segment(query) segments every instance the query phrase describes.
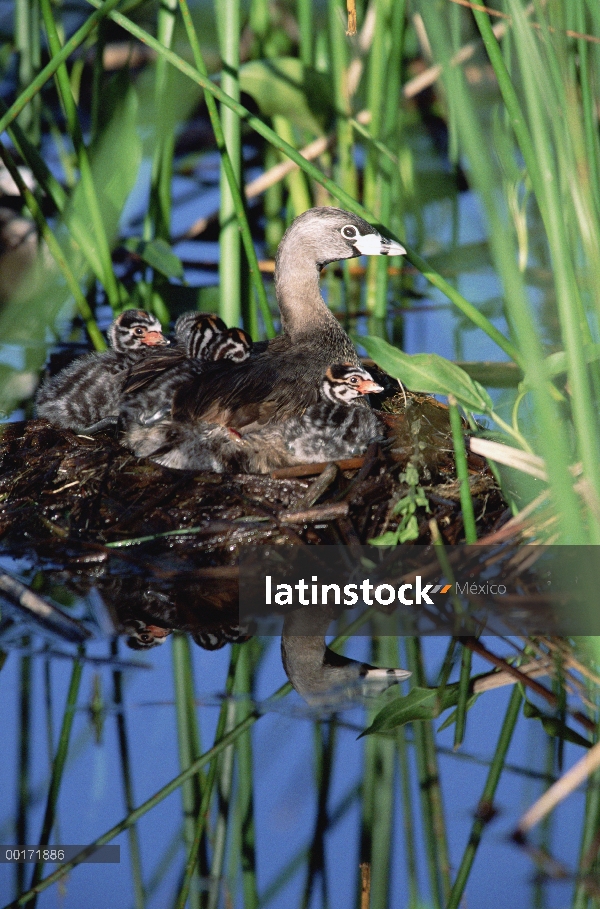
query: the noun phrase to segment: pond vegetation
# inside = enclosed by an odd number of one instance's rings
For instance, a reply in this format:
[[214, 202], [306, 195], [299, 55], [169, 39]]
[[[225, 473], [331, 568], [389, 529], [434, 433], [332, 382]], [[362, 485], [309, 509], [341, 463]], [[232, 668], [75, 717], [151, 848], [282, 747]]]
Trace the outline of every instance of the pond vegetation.
[[[109, 865], [20, 865], [0, 876], [6, 905], [101, 905], [98, 895], [110, 880], [116, 906], [411, 906], [500, 905], [501, 875], [485, 842], [515, 774], [532, 785], [504, 822], [514, 842], [499, 845], [537, 877], [513, 902], [582, 908], [599, 904], [598, 852], [600, 822], [595, 557], [600, 538], [600, 8], [590, 0], [498, 0], [489, 7], [460, 0], [335, 0], [152, 2], [17, 0], [3, 35], [0, 157], [12, 182], [2, 215], [0, 408], [8, 421], [0, 441], [0, 531], [2, 542], [1, 678], [18, 686], [11, 721], [17, 774], [2, 787], [13, 799], [1, 818], [3, 843], [57, 843], [72, 829], [82, 845], [120, 842], [125, 860], [114, 875]], [[280, 330], [271, 282], [272, 256], [293, 217], [323, 204], [354, 212], [406, 246], [406, 258], [353, 260], [331, 266], [321, 280], [328, 303], [376, 372], [389, 440], [351, 461], [287, 468], [264, 476], [179, 473], [128, 454], [111, 434], [87, 438], [33, 419], [32, 395], [47, 358], [107, 347], [101, 329], [126, 308], [145, 308], [167, 328], [186, 310], [210, 310], [262, 341]], [[453, 575], [447, 547], [466, 542], [498, 547], [508, 562], [545, 547], [588, 547], [591, 578], [579, 577], [591, 619], [572, 638], [513, 634], [489, 639], [462, 634], [432, 641], [386, 634], [383, 616], [370, 613], [370, 662], [411, 669], [411, 690], [396, 686], [368, 703], [367, 713], [299, 710], [311, 723], [311, 814], [301, 831], [280, 847], [263, 811], [287, 766], [271, 767], [290, 727], [289, 684], [268, 689], [278, 652], [239, 626], [237, 556], [241, 545], [270, 543], [361, 546], [431, 545], [446, 580]], [[79, 749], [93, 762], [110, 723], [114, 786], [94, 819], [76, 808], [88, 796]], [[132, 716], [131, 699], [160, 701], [166, 673], [174, 722], [161, 739]], [[140, 683], [143, 662], [106, 637], [119, 630], [137, 650], [168, 642], [144, 658], [164, 674]], [[364, 616], [344, 627], [333, 646], [359, 655]], [[534, 564], [519, 564], [523, 605], [542, 589]], [[428, 319], [431, 350], [410, 345], [414, 315]], [[460, 775], [452, 761], [483, 762], [480, 776]], [[182, 801], [165, 823], [162, 802], [179, 789]], [[458, 826], [448, 806], [458, 804], [474, 813]], [[571, 793], [585, 781], [585, 804]], [[550, 881], [568, 882], [557, 897]]]

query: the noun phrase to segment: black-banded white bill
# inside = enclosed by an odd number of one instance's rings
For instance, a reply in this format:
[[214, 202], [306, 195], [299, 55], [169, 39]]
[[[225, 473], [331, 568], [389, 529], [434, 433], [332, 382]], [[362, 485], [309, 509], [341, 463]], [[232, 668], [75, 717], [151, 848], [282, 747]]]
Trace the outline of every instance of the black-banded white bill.
[[354, 246], [361, 255], [384, 255], [389, 256], [404, 255], [407, 251], [400, 243], [381, 236], [378, 232], [362, 235], [357, 233], [357, 237], [354, 241]]

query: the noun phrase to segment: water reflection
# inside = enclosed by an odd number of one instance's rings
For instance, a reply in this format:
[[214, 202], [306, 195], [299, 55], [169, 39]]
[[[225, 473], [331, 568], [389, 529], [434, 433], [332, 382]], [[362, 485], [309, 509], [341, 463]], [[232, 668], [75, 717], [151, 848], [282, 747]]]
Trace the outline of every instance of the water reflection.
[[[172, 632], [185, 632], [202, 649], [211, 651], [220, 649], [229, 643], [246, 643], [251, 637], [250, 629], [237, 623], [239, 586], [237, 578], [178, 579], [160, 589], [141, 577], [98, 576], [84, 581], [80, 573], [75, 578], [63, 569], [54, 570], [47, 567], [45, 573], [48, 593], [61, 589], [70, 591], [79, 596], [88, 608], [79, 619], [72, 618], [50, 600], [37, 594], [4, 570], [0, 575], [0, 592], [13, 619], [5, 619], [0, 631], [0, 640], [18, 640], [28, 630], [62, 643], [82, 643], [92, 637], [92, 626], [96, 637], [102, 632], [123, 638], [127, 647], [142, 652], [164, 644]], [[339, 655], [326, 646], [325, 637], [334, 617], [332, 609], [312, 606], [287, 614], [283, 624], [281, 647], [283, 666], [293, 687], [310, 706], [339, 707], [361, 696], [372, 696], [409, 677], [410, 671], [380, 668]]]
[[393, 685], [410, 677], [411, 673], [403, 669], [378, 668], [366, 663], [350, 659], [335, 652], [325, 645], [325, 635], [331, 624], [333, 613], [330, 608], [310, 605], [286, 614], [281, 640], [282, 662], [291, 684], [310, 706], [340, 707], [361, 695], [366, 697], [378, 695]]

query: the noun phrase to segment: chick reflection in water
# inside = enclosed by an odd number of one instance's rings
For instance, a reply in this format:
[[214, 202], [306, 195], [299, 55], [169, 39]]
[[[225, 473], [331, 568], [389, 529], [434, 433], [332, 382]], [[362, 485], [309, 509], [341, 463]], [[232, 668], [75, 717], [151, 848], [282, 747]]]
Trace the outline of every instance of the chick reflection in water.
[[326, 606], [310, 605], [288, 614], [285, 619], [281, 641], [282, 661], [287, 675], [293, 687], [310, 706], [329, 707], [338, 707], [360, 697], [376, 696], [388, 688], [410, 677], [412, 672], [401, 669], [378, 668], [366, 663], [353, 660], [336, 653], [326, 646], [324, 635], [332, 622], [332, 613]]

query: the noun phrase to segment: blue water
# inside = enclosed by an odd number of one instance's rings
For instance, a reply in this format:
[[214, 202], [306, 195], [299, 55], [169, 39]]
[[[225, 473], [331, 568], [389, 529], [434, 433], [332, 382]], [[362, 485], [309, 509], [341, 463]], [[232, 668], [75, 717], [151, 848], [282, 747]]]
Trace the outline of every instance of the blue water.
[[[295, 693], [254, 724], [253, 732], [258, 878], [259, 893], [266, 891], [293, 855], [312, 841], [315, 813], [313, 722]], [[85, 706], [92, 684], [92, 668], [86, 666], [72, 736], [72, 748], [59, 801], [58, 818], [59, 841], [65, 844], [87, 843], [125, 816], [115, 718], [107, 716], [100, 744], [96, 744]], [[126, 673], [126, 715], [135, 804], [142, 802], [179, 773], [170, 647], [170, 642], [142, 658], [153, 667]], [[513, 772], [505, 772], [496, 797], [497, 819], [487, 828], [467, 890], [467, 904], [489, 909], [510, 905], [533, 906], [534, 868], [529, 858], [507, 840], [521, 812], [544, 790], [541, 781]], [[492, 755], [507, 700], [507, 690], [485, 694], [470, 711], [463, 753], [481, 760], [482, 764], [464, 761], [460, 755], [440, 754], [439, 765], [452, 864], [455, 870], [467, 841], [472, 820], [487, 774], [485, 763]], [[79, 866], [69, 877], [61, 894], [54, 888], [40, 896], [39, 907], [105, 909], [107, 893], [111, 893], [111, 907], [127, 907], [134, 904], [126, 833], [113, 841], [121, 845], [121, 865]], [[331, 906], [352, 906], [358, 860], [359, 810], [357, 801], [326, 836], [325, 864]], [[48, 773], [48, 758], [44, 717], [43, 658], [35, 657], [34, 663], [31, 790], [35, 800], [29, 815], [28, 839], [35, 844], [40, 831]], [[366, 720], [362, 709], [352, 709], [339, 716], [350, 728], [339, 728], [328, 808], [332, 814], [361, 777], [363, 744], [355, 739]], [[176, 792], [138, 823], [145, 879], [151, 876], [179, 829], [181, 818], [180, 793]], [[0, 821], [1, 843], [15, 843], [10, 820], [16, 800], [18, 698], [4, 698], [1, 716], [5, 739], [2, 781], [4, 807]], [[583, 797], [579, 793], [568, 800], [553, 816], [550, 840], [562, 862], [573, 868], [577, 855], [577, 839], [564, 834], [580, 825]], [[543, 771], [544, 736], [537, 724], [520, 723], [506, 761], [526, 772]], [[401, 802], [397, 780], [393, 793], [395, 816], [390, 909], [408, 906]], [[228, 661], [228, 650], [208, 654], [194, 647], [194, 669], [200, 698], [222, 694]], [[257, 700], [266, 700], [285, 680], [276, 641], [272, 639], [257, 680]], [[60, 724], [70, 665], [54, 660], [51, 667], [55, 728]], [[170, 906], [185, 855], [180, 845], [176, 861], [147, 906]], [[280, 907], [299, 904], [305, 875], [300, 871], [269, 905]], [[217, 715], [216, 706], [199, 706], [198, 715], [204, 749], [213, 741]], [[569, 896], [564, 884], [545, 887], [544, 907], [565, 906]], [[1, 672], [5, 691], [17, 691], [19, 662], [14, 654]], [[428, 666], [439, 664], [446, 641], [430, 638], [423, 643]], [[15, 869], [0, 864], [0, 895], [10, 898]], [[423, 848], [417, 845], [419, 876], [424, 898], [428, 890]], [[412, 816], [419, 818], [419, 795], [413, 755]], [[360, 659], [366, 656], [366, 640], [355, 639], [348, 653]], [[111, 682], [109, 669], [101, 669], [103, 697], [110, 703]], [[439, 746], [452, 750], [452, 729], [437, 736]], [[580, 756], [581, 750], [566, 745], [565, 766]], [[475, 658], [473, 672], [489, 668]], [[236, 881], [227, 880], [223, 886], [236, 892]], [[89, 652], [107, 652], [104, 645], [95, 645]], [[422, 829], [414, 830], [417, 844], [422, 843]], [[231, 905], [244, 905], [237, 896]]]

